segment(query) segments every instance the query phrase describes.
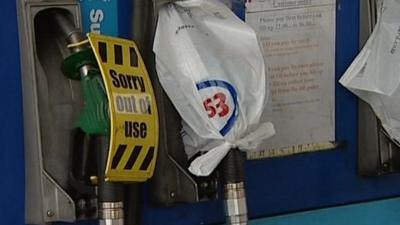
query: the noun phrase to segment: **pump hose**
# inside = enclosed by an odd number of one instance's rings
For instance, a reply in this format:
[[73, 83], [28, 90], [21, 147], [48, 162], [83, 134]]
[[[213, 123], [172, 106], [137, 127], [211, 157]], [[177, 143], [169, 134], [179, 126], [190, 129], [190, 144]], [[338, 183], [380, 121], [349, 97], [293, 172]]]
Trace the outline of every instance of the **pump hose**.
[[[99, 225], [124, 225], [123, 189], [123, 185], [107, 182], [106, 183], [104, 175], [105, 167], [108, 155], [108, 147], [109, 143], [108, 138], [104, 135], [90, 135], [90, 142], [89, 147], [94, 149], [97, 153], [98, 175], [97, 183], [98, 187], [98, 209]], [[85, 38], [80, 29], [78, 29], [64, 11], [57, 9], [53, 9], [50, 13], [50, 15], [59, 29], [65, 37], [67, 44], [74, 44], [79, 43], [85, 40]], [[91, 65], [82, 65], [79, 70], [81, 77], [86, 77], [93, 68]], [[70, 48], [71, 53], [76, 53], [90, 48], [89, 44], [78, 45]]]
[[226, 225], [247, 225], [248, 220], [247, 213], [247, 208], [245, 191], [244, 182], [244, 167], [245, 157], [243, 153], [238, 149], [231, 149], [227, 155], [224, 159], [221, 164], [221, 168], [222, 178], [224, 186], [224, 201], [226, 221]]

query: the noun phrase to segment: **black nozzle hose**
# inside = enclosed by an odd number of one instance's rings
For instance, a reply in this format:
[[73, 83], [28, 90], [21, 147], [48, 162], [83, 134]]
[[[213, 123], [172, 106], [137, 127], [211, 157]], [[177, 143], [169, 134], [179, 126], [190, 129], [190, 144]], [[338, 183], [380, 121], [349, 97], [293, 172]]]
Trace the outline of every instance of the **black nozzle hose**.
[[108, 138], [104, 136], [93, 136], [89, 139], [91, 139], [91, 147], [98, 152], [97, 156], [98, 158], [97, 163], [98, 161], [98, 202], [122, 202], [124, 197], [123, 194], [124, 190], [123, 189], [123, 185], [116, 183], [106, 182], [104, 174], [107, 162], [108, 154], [109, 148], [108, 150], [109, 143]]
[[[65, 11], [58, 9], [53, 9], [49, 12], [52, 18], [55, 22], [57, 26], [57, 28], [61, 31], [65, 38], [68, 44], [73, 44], [78, 43], [86, 39], [85, 38], [85, 37], [80, 29], [75, 26], [75, 25]], [[72, 51], [75, 52], [82, 50], [79, 48], [73, 48]]]
[[243, 152], [236, 148], [237, 149], [231, 149], [227, 155], [222, 162], [221, 166], [221, 170], [222, 180], [224, 184], [233, 183], [239, 183], [244, 181], [244, 168], [245, 156]]

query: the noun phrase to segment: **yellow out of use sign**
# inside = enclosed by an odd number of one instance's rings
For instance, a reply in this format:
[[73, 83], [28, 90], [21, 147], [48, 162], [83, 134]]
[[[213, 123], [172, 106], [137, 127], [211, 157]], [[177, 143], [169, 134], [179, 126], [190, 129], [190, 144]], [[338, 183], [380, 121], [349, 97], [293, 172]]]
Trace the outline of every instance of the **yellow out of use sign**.
[[158, 115], [155, 97], [149, 77], [143, 61], [140, 55], [136, 45], [133, 41], [117, 38], [94, 34], [90, 33], [88, 38], [100, 68], [109, 102], [110, 116], [111, 126], [109, 151], [105, 174], [107, 181], [114, 181], [137, 182], [148, 180], [153, 174], [157, 155], [159, 129], [158, 124]]

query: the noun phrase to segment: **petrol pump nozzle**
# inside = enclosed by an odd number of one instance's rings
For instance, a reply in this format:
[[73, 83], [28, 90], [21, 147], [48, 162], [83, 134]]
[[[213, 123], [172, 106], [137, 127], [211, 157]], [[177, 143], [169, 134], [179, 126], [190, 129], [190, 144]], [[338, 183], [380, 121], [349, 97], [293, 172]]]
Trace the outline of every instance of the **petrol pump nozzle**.
[[224, 188], [224, 201], [226, 221], [226, 225], [247, 225], [248, 221], [247, 212], [247, 208], [245, 191], [244, 180], [244, 165], [245, 157], [243, 153], [238, 149], [231, 149], [227, 155], [222, 162], [221, 166], [221, 170]]
[[108, 153], [110, 126], [110, 121], [108, 111], [107, 97], [104, 91], [99, 70], [89, 43], [85, 42], [85, 38], [81, 31], [75, 27], [66, 14], [59, 10], [55, 9], [50, 12], [51, 17], [64, 36], [71, 53], [63, 62], [62, 69], [65, 75], [72, 79], [81, 80], [85, 105], [79, 120], [79, 128], [83, 130], [90, 138], [89, 147], [96, 151], [97, 157], [98, 172], [97, 176], [98, 196], [98, 214], [99, 224], [104, 225], [124, 225], [123, 202], [123, 185], [119, 184], [106, 182], [104, 174]]

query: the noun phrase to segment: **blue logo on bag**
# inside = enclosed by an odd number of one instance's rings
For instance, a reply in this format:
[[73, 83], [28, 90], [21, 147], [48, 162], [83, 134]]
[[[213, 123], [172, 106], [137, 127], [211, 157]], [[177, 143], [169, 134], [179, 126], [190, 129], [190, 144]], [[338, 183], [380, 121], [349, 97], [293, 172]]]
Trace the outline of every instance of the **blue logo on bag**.
[[201, 82], [196, 85], [200, 95], [202, 97], [203, 103], [204, 108], [207, 113], [209, 118], [218, 128], [220, 133], [224, 136], [230, 131], [234, 124], [237, 118], [238, 114], [238, 104], [237, 93], [233, 85], [225, 81], [219, 80], [210, 80]]

